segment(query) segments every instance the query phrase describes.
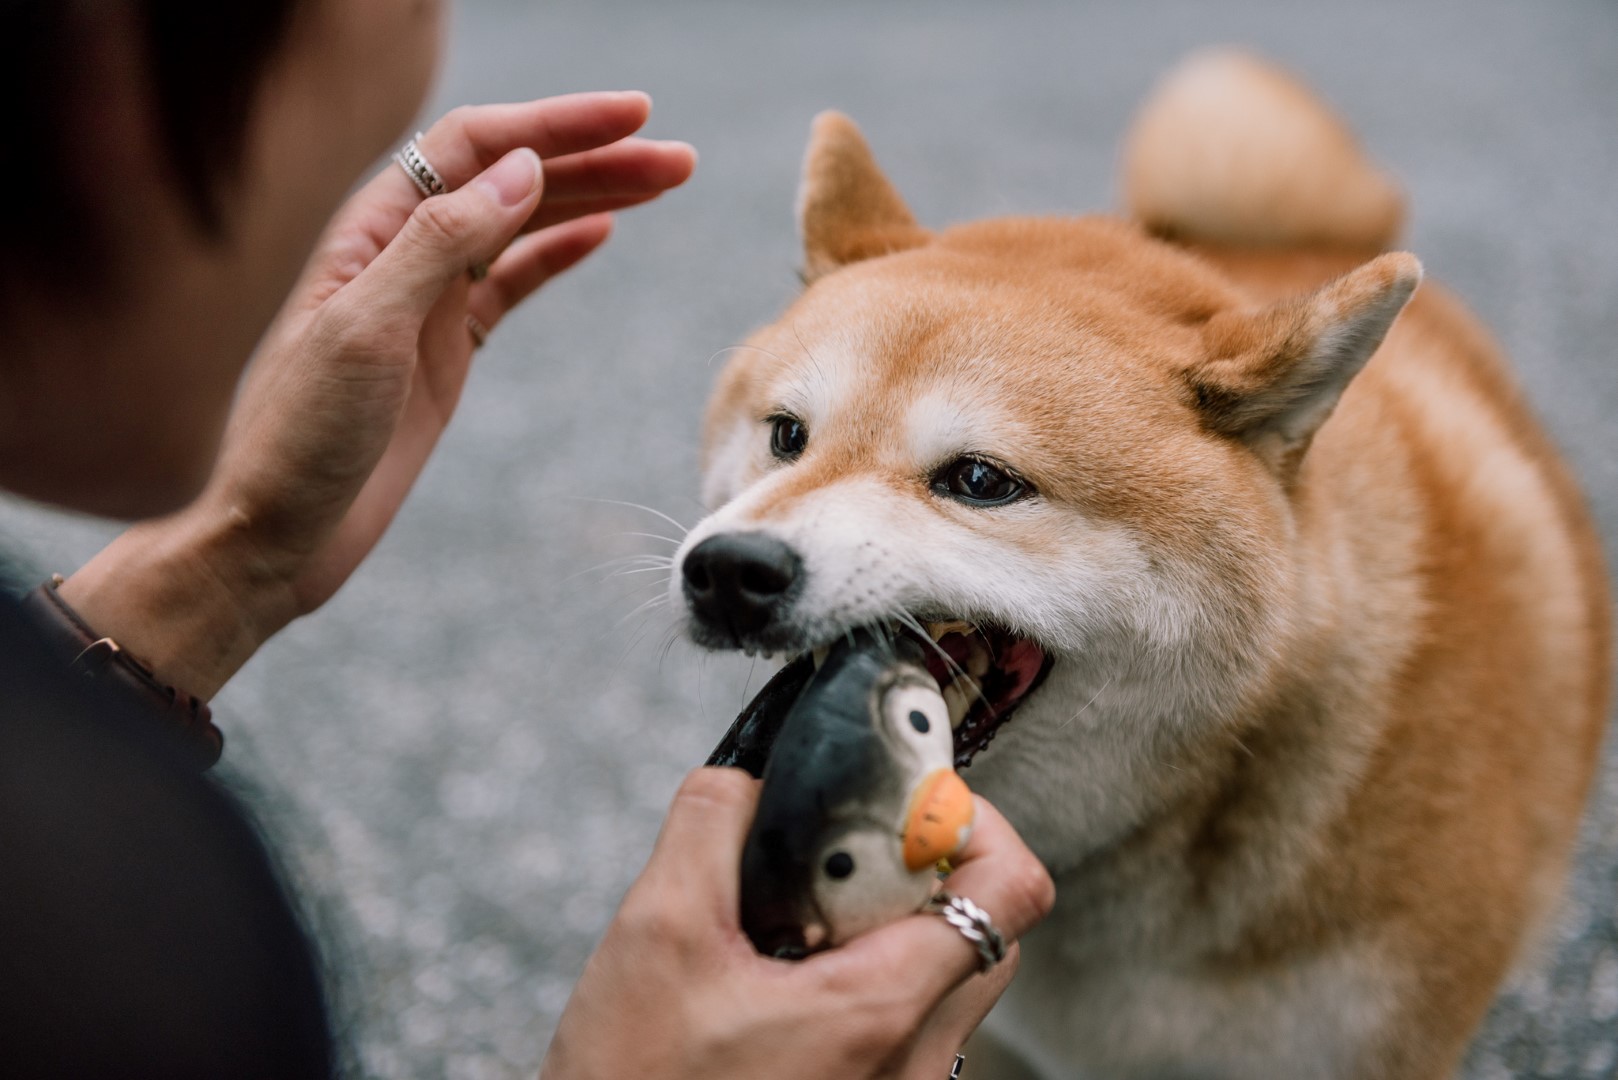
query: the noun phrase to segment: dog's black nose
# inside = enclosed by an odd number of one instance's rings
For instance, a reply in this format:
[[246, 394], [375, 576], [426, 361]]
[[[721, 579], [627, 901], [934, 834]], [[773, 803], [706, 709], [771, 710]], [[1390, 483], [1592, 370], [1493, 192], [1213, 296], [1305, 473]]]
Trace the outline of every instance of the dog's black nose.
[[685, 594], [695, 616], [713, 626], [729, 630], [738, 639], [763, 628], [793, 591], [802, 574], [802, 560], [787, 544], [759, 532], [717, 534], [701, 542], [686, 555], [682, 567]]

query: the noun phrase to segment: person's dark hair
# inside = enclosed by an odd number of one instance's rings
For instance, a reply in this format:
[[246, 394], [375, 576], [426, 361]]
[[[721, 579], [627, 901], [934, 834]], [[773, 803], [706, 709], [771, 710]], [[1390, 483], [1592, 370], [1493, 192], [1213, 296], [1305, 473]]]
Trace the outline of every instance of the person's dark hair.
[[244, 131], [260, 79], [288, 29], [298, 0], [230, 0], [226, 3], [188, 4], [165, 0], [139, 0], [136, 4], [143, 22], [156, 108], [175, 172], [188, 201], [204, 228], [216, 232], [222, 224], [218, 198], [219, 185], [234, 182], [243, 147]]
[[[86, 166], [76, 163], [83, 131], [96, 119], [84, 115], [84, 88], [100, 74], [84, 55], [85, 35], [110, 19], [118, 20], [140, 38], [137, 48], [144, 55], [157, 128], [164, 140], [174, 179], [200, 230], [217, 235], [222, 227], [220, 192], [237, 178], [249, 114], [266, 68], [284, 41], [300, 0], [238, 0], [201, 4], [153, 0], [0, 0], [0, 98], [9, 104], [8, 136], [0, 141], [0, 176], [6, 177], [7, 198], [0, 201], [0, 259], [61, 283], [88, 283], [98, 254], [96, 225], [83, 189]], [[99, 181], [115, 188], [119, 178], [105, 175]]]

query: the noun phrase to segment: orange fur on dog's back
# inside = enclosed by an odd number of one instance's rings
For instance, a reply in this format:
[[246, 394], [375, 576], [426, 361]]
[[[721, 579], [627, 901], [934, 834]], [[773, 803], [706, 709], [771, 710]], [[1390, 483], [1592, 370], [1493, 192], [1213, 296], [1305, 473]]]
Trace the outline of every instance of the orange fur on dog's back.
[[[1398, 1034], [1377, 1053], [1371, 1076], [1448, 1076], [1506, 975], [1553, 916], [1610, 704], [1610, 602], [1596, 534], [1574, 480], [1533, 420], [1500, 355], [1470, 315], [1445, 292], [1425, 285], [1310, 450], [1299, 481], [1301, 540], [1323, 573], [1333, 558], [1414, 570], [1411, 646], [1394, 673], [1394, 691], [1362, 777], [1330, 834], [1327, 851], [1280, 913], [1246, 940], [1257, 956], [1282, 956], [1340, 941], [1350, 925], [1375, 952], [1410, 965]], [[1203, 250], [1203, 254], [1262, 297], [1279, 278], [1307, 286], [1316, 258]], [[1243, 773], [1263, 770], [1298, 719], [1292, 694], [1279, 687], [1273, 711], [1244, 736]], [[1376, 484], [1402, 494], [1415, 518], [1386, 522], [1402, 500], [1354, 498], [1342, 489]], [[1227, 830], [1243, 818], [1241, 795], [1203, 824]], [[1385, 447], [1386, 462], [1367, 469], [1367, 446]], [[1307, 683], [1325, 682], [1323, 671], [1300, 667], [1294, 674]], [[1412, 551], [1402, 535], [1413, 524], [1422, 538]]]
[[1394, 242], [1403, 219], [1403, 200], [1394, 184], [1364, 159], [1353, 136], [1303, 88], [1286, 75], [1238, 52], [1213, 51], [1195, 55], [1161, 85], [1138, 116], [1124, 153], [1125, 194], [1130, 214], [1162, 236], [1253, 245], [1324, 245], [1378, 250]]
[[[1285, 915], [1248, 941], [1261, 954], [1279, 955], [1339, 936], [1339, 919], [1380, 926], [1376, 949], [1412, 962], [1402, 1034], [1380, 1049], [1374, 1072], [1402, 1076], [1447, 1076], [1507, 973], [1554, 909], [1611, 702], [1611, 603], [1595, 528], [1571, 474], [1534, 419], [1490, 336], [1460, 304], [1429, 283], [1411, 304], [1310, 449], [1299, 482], [1301, 540], [1326, 559], [1357, 549], [1362, 562], [1398, 565], [1404, 521], [1390, 526], [1375, 518], [1376, 506], [1343, 493], [1357, 479], [1407, 491], [1423, 539], [1414, 564], [1421, 613], [1367, 771], [1331, 835], [1332, 857], [1317, 864]], [[1132, 214], [1158, 234], [1187, 243], [1261, 303], [1275, 302], [1341, 275], [1395, 239], [1404, 213], [1398, 190], [1363, 154], [1342, 124], [1290, 77], [1242, 54], [1224, 52], [1196, 55], [1168, 79], [1143, 109], [1125, 150], [1126, 197]], [[1398, 475], [1366, 474], [1366, 447], [1391, 444]], [[1261, 767], [1274, 732], [1258, 723], [1248, 741], [1247, 775]], [[1330, 523], [1332, 508], [1359, 518]]]

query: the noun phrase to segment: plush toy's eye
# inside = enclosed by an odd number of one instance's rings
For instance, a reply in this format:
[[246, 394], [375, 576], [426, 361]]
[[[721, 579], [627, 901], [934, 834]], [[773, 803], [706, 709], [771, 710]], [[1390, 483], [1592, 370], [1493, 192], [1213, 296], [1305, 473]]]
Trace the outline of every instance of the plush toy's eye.
[[1029, 490], [1027, 484], [1003, 467], [978, 457], [964, 456], [944, 467], [933, 479], [932, 487], [935, 492], [973, 505], [986, 506], [1004, 505], [1018, 498]]
[[846, 879], [854, 873], [855, 865], [852, 856], [845, 852], [840, 851], [832, 854], [826, 859], [824, 866], [826, 873], [833, 879]]
[[919, 710], [910, 710], [908, 717], [911, 726], [919, 733], [926, 734], [930, 728], [930, 722], [925, 713]]
[[772, 425], [771, 444], [771, 451], [778, 459], [790, 461], [798, 457], [806, 447], [808, 435], [806, 426], [795, 417], [784, 414], [778, 414], [768, 418]]

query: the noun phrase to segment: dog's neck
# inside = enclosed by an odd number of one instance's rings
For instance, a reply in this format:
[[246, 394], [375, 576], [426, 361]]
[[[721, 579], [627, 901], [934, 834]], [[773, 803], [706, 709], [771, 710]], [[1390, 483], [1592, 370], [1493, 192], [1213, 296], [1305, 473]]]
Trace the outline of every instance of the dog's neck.
[[[1239, 901], [1249, 913], [1256, 898], [1287, 895], [1315, 860], [1328, 853], [1330, 831], [1363, 774], [1397, 689], [1395, 656], [1408, 656], [1421, 627], [1420, 566], [1425, 535], [1419, 505], [1410, 491], [1352, 483], [1361, 466], [1346, 458], [1327, 429], [1293, 487], [1295, 584], [1289, 607], [1290, 630], [1271, 670], [1252, 697], [1225, 715], [1202, 715], [1169, 729], [1195, 734], [1126, 755], [1099, 754], [1124, 767], [1115, 790], [1130, 792], [1087, 819], [1093, 827], [1062, 839], [1069, 846], [1051, 860], [1059, 872], [1060, 920], [1097, 923], [1098, 934], [1069, 937], [1121, 954], [1132, 947], [1124, 923], [1160, 941], [1175, 928], [1139, 918], [1139, 911], [1199, 911], [1198, 947], [1209, 947], [1209, 929], [1222, 928], [1236, 949], [1245, 913], [1217, 907]], [[1133, 725], [1137, 717], [1095, 717], [1092, 732]], [[1118, 699], [1139, 707], [1150, 687]], [[1141, 904], [1143, 887], [1158, 901]]]

